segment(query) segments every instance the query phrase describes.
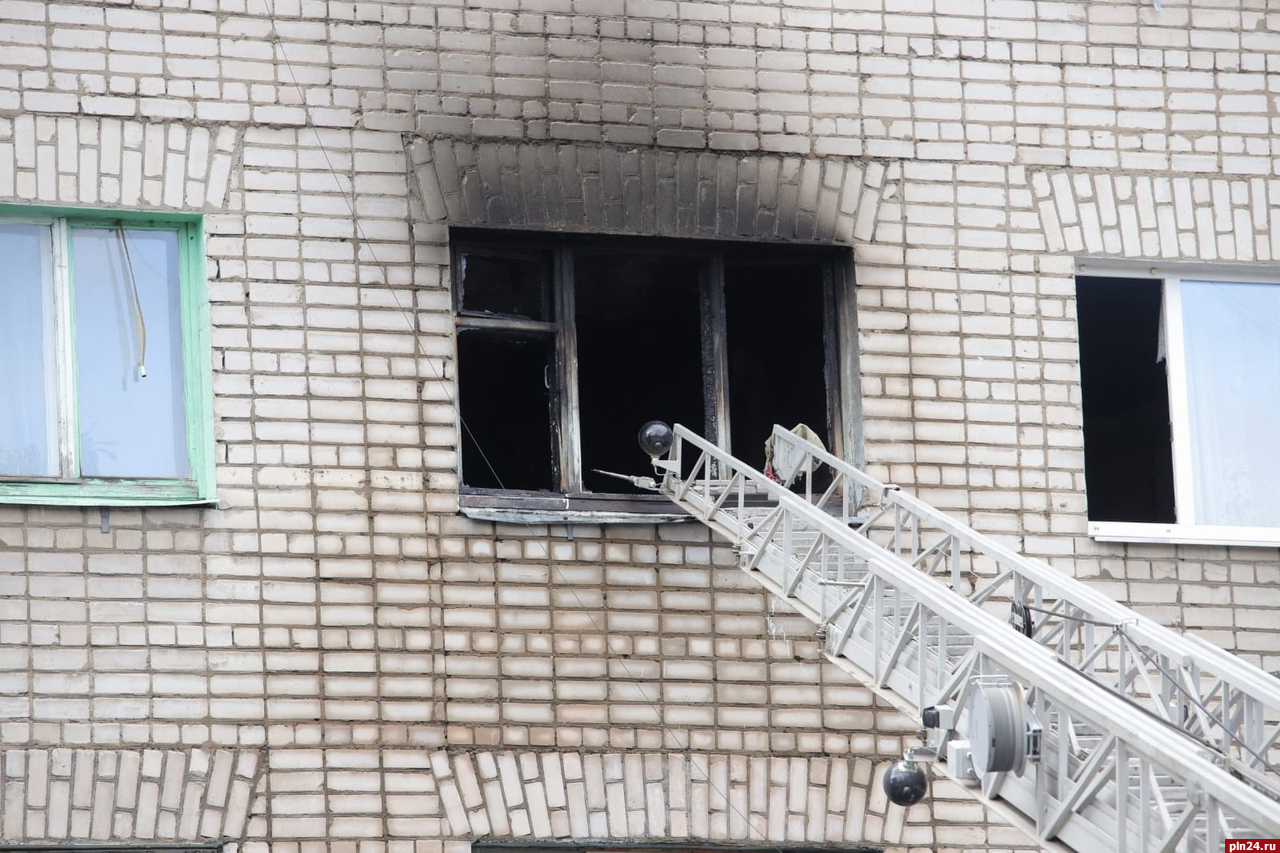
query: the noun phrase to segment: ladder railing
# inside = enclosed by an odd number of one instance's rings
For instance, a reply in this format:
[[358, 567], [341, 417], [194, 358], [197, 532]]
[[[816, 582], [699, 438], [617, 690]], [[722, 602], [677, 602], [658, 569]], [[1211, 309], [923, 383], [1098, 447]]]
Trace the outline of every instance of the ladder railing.
[[[997, 591], [1009, 586], [1009, 599], [1034, 602], [1042, 627], [1053, 623], [1052, 607], [1064, 600], [1058, 620], [1094, 621], [1091, 597], [1066, 595], [1051, 571], [986, 540], [973, 552], [975, 533], [834, 458], [817, 447], [775, 430], [775, 469], [787, 481], [815, 459], [835, 469], [830, 487], [814, 487], [815, 476], [805, 477], [805, 494], [797, 494], [678, 425], [659, 489], [738, 547], [743, 569], [818, 625], [826, 654], [904, 712], [918, 714], [925, 706], [944, 705], [956, 709], [951, 734], [958, 739], [969, 735], [969, 701], [976, 685], [993, 678], [1023, 686], [1029, 707], [1042, 726], [1039, 760], [1016, 772], [988, 774], [970, 786], [973, 795], [998, 807], [1037, 839], [1060, 841], [1078, 850], [1220, 851], [1225, 839], [1280, 837], [1280, 803], [1228, 772], [1214, 754], [1182, 729], [1116, 691], [1097, 675], [1111, 662], [1094, 655], [1093, 676], [1058, 658], [1059, 637], [1075, 627], [1046, 628], [1037, 640], [987, 610]], [[929, 575], [945, 563], [952, 580], [967, 596]], [[1021, 586], [999, 577], [1017, 563]], [[876, 502], [871, 518], [858, 513], [864, 497]], [[926, 526], [955, 541], [927, 541]], [[1117, 677], [1117, 686], [1145, 683], [1139, 676]], [[1128, 610], [1108, 601], [1107, 619]], [[964, 586], [975, 572], [984, 579], [974, 590]], [[1161, 647], [1188, 657], [1181, 645]], [[1178, 666], [1199, 665], [1179, 658]]]

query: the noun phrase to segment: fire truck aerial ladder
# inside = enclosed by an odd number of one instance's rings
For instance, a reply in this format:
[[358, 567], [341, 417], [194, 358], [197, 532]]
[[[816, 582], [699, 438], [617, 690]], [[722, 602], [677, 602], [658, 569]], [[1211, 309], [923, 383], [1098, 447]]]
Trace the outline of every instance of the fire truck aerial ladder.
[[1016, 552], [783, 428], [774, 427], [769, 474], [752, 468], [684, 427], [653, 423], [641, 430], [641, 446], [651, 455], [659, 478], [633, 478], [636, 483], [661, 492], [735, 546], [743, 570], [814, 623], [825, 656], [900, 710], [922, 721], [922, 743], [886, 772], [883, 783], [892, 801], [905, 806], [926, 793], [924, 766], [931, 764], [1046, 846], [1085, 851], [1222, 851], [1227, 839], [1280, 838], [1280, 681], [1203, 640], [1165, 628], [1066, 575]]

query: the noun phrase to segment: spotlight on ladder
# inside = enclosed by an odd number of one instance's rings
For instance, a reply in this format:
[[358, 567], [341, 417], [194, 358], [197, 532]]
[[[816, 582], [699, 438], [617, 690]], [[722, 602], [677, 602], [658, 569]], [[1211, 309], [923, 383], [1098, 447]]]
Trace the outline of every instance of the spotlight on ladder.
[[883, 777], [883, 787], [890, 801], [898, 806], [912, 806], [927, 794], [928, 781], [923, 764], [943, 759], [948, 775], [958, 782], [984, 782], [991, 774], [1004, 773], [1024, 774], [1028, 764], [1040, 761], [1043, 727], [1030, 707], [1022, 687], [1002, 676], [979, 676], [971, 679], [973, 688], [968, 707], [967, 737], [955, 737], [959, 712], [946, 704], [923, 709], [920, 737], [925, 741], [925, 746], [908, 748], [902, 760], [890, 766]]
[[[638, 441], [642, 450], [650, 457], [653, 467], [665, 477], [678, 469], [678, 464], [661, 458], [673, 447], [674, 435], [672, 428], [662, 421], [654, 420], [642, 425], [638, 435]], [[651, 491], [660, 491], [660, 484], [652, 477], [643, 477], [613, 472], [593, 467], [595, 473], [628, 482], [639, 488]]]
[[639, 431], [638, 439], [641, 449], [655, 461], [669, 451], [673, 443], [674, 437], [672, 428], [664, 422], [657, 420], [653, 420], [644, 424]]
[[[649, 456], [654, 469], [662, 476], [663, 485], [669, 485], [672, 477], [678, 477], [680, 468], [679, 460], [671, 460], [663, 458], [671, 449], [674, 443], [674, 433], [671, 426], [661, 420], [651, 420], [641, 427], [637, 437], [641, 449]], [[652, 484], [645, 487], [658, 490], [662, 488], [650, 478], [645, 478]]]
[[907, 756], [890, 766], [886, 771], [883, 778], [883, 788], [890, 802], [898, 806], [909, 807], [923, 799], [928, 790], [927, 776], [921, 762], [912, 755], [912, 750], [908, 750]]

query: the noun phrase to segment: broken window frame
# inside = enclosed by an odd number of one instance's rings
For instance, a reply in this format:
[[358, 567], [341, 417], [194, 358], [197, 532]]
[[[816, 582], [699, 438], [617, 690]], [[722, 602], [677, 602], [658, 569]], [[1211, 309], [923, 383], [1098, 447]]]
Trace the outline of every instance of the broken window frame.
[[[832, 438], [833, 453], [860, 463], [861, 459], [861, 426], [858, 399], [859, 375], [854, 340], [856, 325], [852, 259], [848, 248], [825, 245], [756, 243], [452, 228], [449, 234], [456, 333], [481, 330], [534, 335], [554, 334], [556, 374], [552, 389], [551, 418], [555, 449], [552, 465], [559, 491], [484, 488], [467, 485], [463, 475], [461, 406], [457, 406], [459, 504], [462, 513], [477, 519], [536, 523], [579, 519], [616, 522], [686, 520], [663, 496], [585, 491], [580, 434], [574, 259], [576, 251], [617, 249], [636, 253], [683, 257], [700, 266], [700, 311], [704, 408], [703, 435], [731, 450], [729, 376], [725, 295], [725, 257], [753, 257], [768, 261], [794, 261], [819, 264], [822, 270], [824, 379], [828, 420], [820, 429]], [[463, 308], [462, 258], [469, 253], [498, 254], [543, 252], [550, 261], [550, 322], [542, 322]], [[635, 469], [617, 473], [646, 475], [650, 471], [638, 448]], [[466, 364], [459, 364], [459, 382], [465, 382]]]
[[[197, 214], [162, 214], [119, 210], [105, 211], [25, 205], [0, 205], [0, 223], [47, 226], [52, 234], [47, 261], [51, 272], [49, 287], [53, 364], [47, 366], [46, 382], [52, 383], [57, 451], [58, 471], [52, 476], [14, 474], [0, 475], [0, 504], [74, 506], [216, 506], [210, 317], [206, 281], [203, 217]], [[180, 417], [185, 430], [186, 475], [178, 477], [128, 476], [85, 476], [80, 473], [79, 402], [76, 391], [75, 271], [71, 238], [75, 229], [115, 229], [168, 231], [176, 234], [177, 272], [178, 303], [181, 374], [171, 378], [182, 394]], [[159, 375], [149, 379], [163, 382]]]
[[1183, 282], [1202, 282], [1213, 284], [1259, 284], [1280, 287], [1280, 277], [1267, 275], [1256, 268], [1230, 265], [1159, 265], [1103, 259], [1080, 259], [1076, 265], [1076, 275], [1159, 282], [1162, 295], [1162, 330], [1167, 374], [1175, 522], [1088, 521], [1088, 536], [1099, 541], [1174, 544], [1203, 544], [1271, 547], [1280, 546], [1280, 527], [1202, 523], [1197, 516], [1193, 459], [1192, 414], [1186, 344], [1186, 320], [1183, 310]]

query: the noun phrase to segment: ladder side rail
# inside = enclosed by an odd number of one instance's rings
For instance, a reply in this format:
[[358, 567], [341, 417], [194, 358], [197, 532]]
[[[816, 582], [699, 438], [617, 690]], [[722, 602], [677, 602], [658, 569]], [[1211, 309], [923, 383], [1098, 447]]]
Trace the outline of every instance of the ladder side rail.
[[[676, 426], [676, 443], [687, 442], [717, 460], [721, 473], [735, 469], [789, 513], [867, 562], [868, 569], [885, 585], [921, 604], [936, 616], [973, 637], [982, 646], [983, 656], [1012, 678], [1042, 690], [1051, 701], [1100, 731], [1113, 731], [1131, 754], [1143, 758], [1184, 784], [1194, 783], [1203, 797], [1275, 837], [1280, 835], [1280, 818], [1274, 801], [1239, 781], [1205, 756], [1203, 746], [1179, 731], [1152, 724], [1150, 715], [1075, 671], [1064, 667], [1051, 650], [1012, 630], [1005, 623], [932, 578], [923, 575], [901, 559], [867, 541], [788, 490], [683, 427]], [[732, 534], [733, 522], [728, 518], [715, 526]], [[776, 584], [772, 591], [794, 604]], [[801, 611], [821, 617], [811, 606]], [[673, 484], [663, 481], [669, 493]], [[897, 705], [906, 704], [899, 694]]]
[[[1201, 679], [1182, 678], [1178, 683], [1191, 699], [1206, 707], [1212, 704], [1214, 686], [1209, 682], [1221, 679], [1262, 707], [1263, 726], [1245, 726], [1243, 720], [1231, 718], [1224, 709], [1211, 715], [1213, 727], [1221, 733], [1225, 747], [1251, 766], [1261, 765], [1273, 774], [1280, 772], [1275, 762], [1261, 759], [1280, 737], [1280, 681], [1194, 635], [1181, 635], [1109, 599], [1083, 583], [1007, 549], [975, 531], [964, 535], [973, 549], [992, 558], [1000, 568], [1012, 566], [1013, 573], [1026, 582], [1025, 588], [1074, 604], [1095, 621], [1123, 626], [1123, 639], [1142, 649], [1149, 660], [1162, 659], [1165, 667], [1191, 673], [1193, 661]], [[901, 491], [888, 491], [885, 501], [926, 517], [951, 537], [965, 527]], [[1118, 671], [1115, 689], [1141, 702], [1161, 707], [1160, 692], [1138, 693], [1139, 682]], [[1064, 661], [1076, 649], [1064, 644]], [[991, 586], [1006, 578], [1001, 574]]]
[[[1067, 600], [1097, 621], [1125, 624], [1126, 634], [1159, 655], [1184, 667], [1194, 661], [1201, 673], [1225, 680], [1264, 707], [1263, 717], [1271, 719], [1273, 728], [1280, 719], [1280, 680], [1195, 635], [1180, 634], [1116, 602], [1085, 584], [1040, 562], [1022, 555], [897, 488], [881, 483], [845, 461], [779, 426], [774, 426], [774, 441], [794, 445], [796, 453], [805, 453], [882, 497], [883, 501], [901, 508], [974, 550], [989, 557], [1057, 598]], [[1259, 732], [1248, 740], [1256, 747], [1274, 740], [1274, 734]]]
[[[1237, 657], [1194, 635], [1182, 635], [1126, 607], [1076, 579], [1017, 552], [899, 489], [881, 483], [848, 463], [780, 427], [775, 426], [775, 439], [803, 446], [804, 451], [883, 496], [884, 500], [898, 505], [935, 527], [1004, 564], [1009, 564], [1015, 571], [1059, 598], [1063, 598], [1098, 615], [1110, 617], [1115, 623], [1130, 622], [1127, 631], [1155, 649], [1165, 642], [1175, 646], [1165, 653], [1177, 658], [1189, 655], [1213, 660], [1215, 670], [1232, 673], [1231, 682], [1271, 708], [1280, 708], [1280, 680], [1257, 668], [1241, 662]], [[1185, 649], [1188, 644], [1197, 648]]]

